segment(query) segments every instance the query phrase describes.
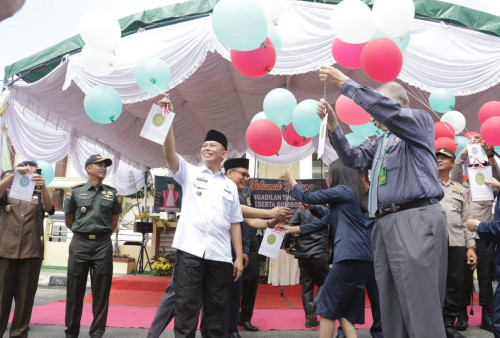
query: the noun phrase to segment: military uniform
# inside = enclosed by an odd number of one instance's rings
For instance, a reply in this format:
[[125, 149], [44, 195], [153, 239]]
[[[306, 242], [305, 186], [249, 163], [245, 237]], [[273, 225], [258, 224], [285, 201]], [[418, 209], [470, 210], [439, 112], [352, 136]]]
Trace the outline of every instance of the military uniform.
[[10, 337], [28, 337], [29, 324], [43, 258], [43, 229], [41, 225], [44, 217], [44, 212], [41, 206], [41, 196], [36, 194], [30, 202], [8, 197], [11, 189], [7, 189], [0, 197], [0, 204], [2, 216], [0, 222], [0, 338], [4, 333], [7, 326], [13, 298], [15, 302], [14, 315], [10, 330]]
[[76, 216], [71, 229], [74, 233], [69, 249], [67, 292], [66, 315], [65, 321], [67, 328], [66, 337], [77, 337], [79, 333], [80, 323], [88, 273], [90, 268], [93, 302], [93, 321], [89, 331], [91, 336], [100, 337], [104, 334], [106, 323], [113, 269], [111, 236], [112, 230], [111, 220], [113, 215], [120, 214], [122, 210], [118, 198], [118, 193], [114, 188], [103, 184], [95, 186], [89, 181], [85, 184], [72, 187], [65, 198], [63, 210], [66, 214], [72, 214]]

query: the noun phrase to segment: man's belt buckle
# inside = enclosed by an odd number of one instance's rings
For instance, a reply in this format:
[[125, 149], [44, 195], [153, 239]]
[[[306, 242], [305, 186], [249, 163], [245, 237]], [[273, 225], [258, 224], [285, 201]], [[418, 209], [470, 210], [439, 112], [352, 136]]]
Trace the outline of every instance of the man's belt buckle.
[[87, 237], [91, 240], [95, 240], [97, 237], [96, 235], [92, 234], [91, 234]]

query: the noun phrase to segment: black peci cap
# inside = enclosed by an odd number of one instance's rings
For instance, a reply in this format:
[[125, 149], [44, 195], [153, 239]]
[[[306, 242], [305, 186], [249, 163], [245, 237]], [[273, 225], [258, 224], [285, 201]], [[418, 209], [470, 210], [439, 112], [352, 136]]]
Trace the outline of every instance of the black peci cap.
[[218, 131], [214, 130], [209, 130], [206, 135], [205, 141], [215, 141], [219, 143], [227, 150], [227, 139], [225, 136], [225, 135]]
[[230, 158], [225, 161], [223, 165], [226, 172], [230, 169], [241, 168], [249, 169], [249, 159], [245, 158]]

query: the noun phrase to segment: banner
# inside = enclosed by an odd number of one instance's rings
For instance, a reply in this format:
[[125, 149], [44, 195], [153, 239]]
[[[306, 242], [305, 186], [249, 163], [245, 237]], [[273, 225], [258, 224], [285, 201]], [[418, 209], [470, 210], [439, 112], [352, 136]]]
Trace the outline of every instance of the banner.
[[155, 176], [154, 184], [155, 188], [154, 199], [154, 212], [173, 212], [181, 210], [182, 194], [182, 189], [181, 185], [176, 182], [172, 177], [159, 176]]

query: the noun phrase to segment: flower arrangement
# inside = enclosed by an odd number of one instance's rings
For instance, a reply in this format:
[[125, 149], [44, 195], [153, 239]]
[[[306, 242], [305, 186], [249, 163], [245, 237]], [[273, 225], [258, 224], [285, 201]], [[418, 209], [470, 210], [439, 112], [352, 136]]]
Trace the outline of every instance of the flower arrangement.
[[153, 258], [154, 262], [152, 265], [152, 273], [150, 273], [154, 276], [171, 276], [173, 270], [174, 264], [164, 257], [158, 257], [157, 259]]

